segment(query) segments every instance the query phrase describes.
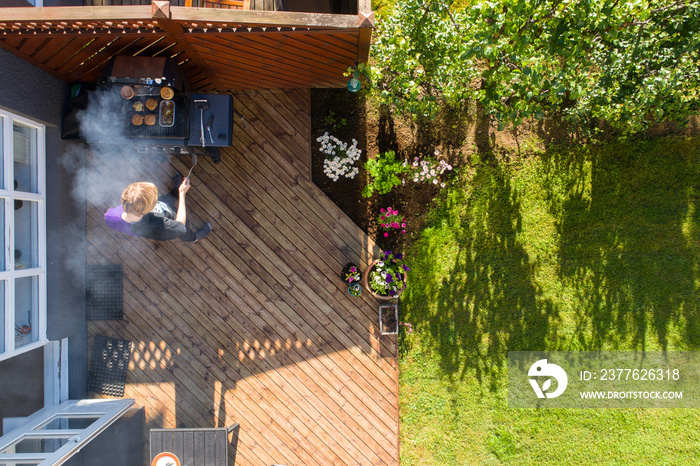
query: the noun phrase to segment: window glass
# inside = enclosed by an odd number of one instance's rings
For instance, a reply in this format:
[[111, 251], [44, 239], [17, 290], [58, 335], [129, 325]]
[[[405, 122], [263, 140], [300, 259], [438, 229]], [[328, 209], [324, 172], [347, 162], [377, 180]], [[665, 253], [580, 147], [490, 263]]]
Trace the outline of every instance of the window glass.
[[0, 453], [5, 454], [30, 453], [50, 453], [54, 452], [69, 441], [70, 437], [23, 437], [0, 452]]
[[15, 269], [19, 270], [38, 266], [38, 203], [34, 201], [27, 201], [15, 200], [14, 222], [15, 224], [15, 246], [14, 251]]
[[6, 323], [5, 302], [5, 291], [6, 281], [0, 281], [0, 337], [0, 353], [4, 353], [6, 351], [5, 336]]
[[13, 123], [13, 131], [14, 189], [16, 191], [38, 193], [37, 146], [37, 129], [18, 123]]
[[81, 417], [60, 415], [53, 418], [47, 422], [39, 426], [34, 430], [42, 430], [46, 429], [57, 430], [78, 430], [87, 428], [100, 418], [99, 416]]
[[3, 252], [0, 255], [0, 271], [4, 271], [8, 270], [8, 265], [6, 260], [5, 247], [6, 243], [5, 232], [5, 200], [0, 198], [0, 246]]
[[[3, 148], [2, 150], [4, 150], [4, 130], [3, 129], [5, 125], [5, 118], [0, 116], [0, 148]], [[4, 189], [5, 188], [4, 183], [4, 164], [0, 162], [0, 189]]]
[[19, 461], [13, 461], [7, 462], [7, 461], [0, 463], [0, 466], [35, 466], [41, 463], [37, 461], [18, 460]]
[[38, 340], [38, 277], [33, 276], [31, 277], [23, 277], [15, 279], [15, 347], [18, 348]]

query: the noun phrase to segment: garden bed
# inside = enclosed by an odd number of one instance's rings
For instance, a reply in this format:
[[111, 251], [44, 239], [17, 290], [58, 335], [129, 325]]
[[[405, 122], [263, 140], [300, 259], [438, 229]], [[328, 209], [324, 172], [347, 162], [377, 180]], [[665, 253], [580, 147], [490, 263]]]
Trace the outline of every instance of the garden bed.
[[[397, 187], [387, 195], [374, 195], [368, 198], [362, 197], [362, 192], [369, 180], [364, 164], [368, 157], [375, 157], [380, 152], [394, 150], [399, 157], [409, 160], [427, 150], [435, 151], [417, 146], [414, 135], [415, 129], [408, 124], [382, 113], [361, 94], [352, 94], [343, 89], [312, 89], [311, 94], [312, 140], [312, 180], [364, 231], [384, 249], [402, 249], [405, 243], [419, 233], [425, 214], [439, 190], [433, 187], [413, 183]], [[349, 144], [355, 139], [363, 153], [358, 163], [359, 173], [352, 179], [341, 177], [335, 182], [324, 174], [324, 154], [319, 151], [320, 143], [316, 140], [326, 132]], [[378, 230], [376, 221], [381, 209], [389, 207], [398, 210], [407, 220], [406, 235], [392, 234], [385, 238]]]

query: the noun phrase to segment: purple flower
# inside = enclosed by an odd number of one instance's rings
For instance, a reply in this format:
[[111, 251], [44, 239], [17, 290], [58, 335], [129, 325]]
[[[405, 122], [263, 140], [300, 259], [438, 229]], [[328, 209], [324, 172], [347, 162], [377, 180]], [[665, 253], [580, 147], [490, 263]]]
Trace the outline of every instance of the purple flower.
[[393, 290], [389, 290], [389, 294], [390, 296], [394, 296], [396, 293], [396, 291], [392, 289]]
[[350, 269], [350, 271], [354, 273], [357, 272], [357, 268], [354, 266], [353, 265]]
[[389, 283], [393, 282], [393, 276], [389, 273], [387, 273], [386, 280], [387, 283]]
[[398, 259], [401, 260], [402, 259], [402, 255], [401, 253], [397, 253], [395, 256], [397, 260]]
[[410, 271], [410, 269], [407, 265], [403, 264], [402, 267], [406, 272]]

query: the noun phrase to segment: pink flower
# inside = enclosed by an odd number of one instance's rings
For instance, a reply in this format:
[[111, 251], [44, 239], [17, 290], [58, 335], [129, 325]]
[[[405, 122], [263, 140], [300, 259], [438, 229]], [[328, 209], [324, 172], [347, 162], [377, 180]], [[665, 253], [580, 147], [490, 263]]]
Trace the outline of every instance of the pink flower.
[[380, 212], [384, 213], [386, 211], [384, 210], [386, 209], [382, 208], [381, 207]]
[[407, 232], [404, 230], [401, 231], [402, 235], [403, 234]]
[[350, 270], [350, 271], [354, 273], [357, 272], [357, 268], [354, 266], [352, 266]]
[[386, 231], [384, 234], [384, 237], [388, 237], [389, 235]]
[[349, 284], [350, 283], [354, 281], [354, 276], [350, 276], [348, 279]]
[[385, 220], [386, 216], [385, 215], [381, 215], [383, 216], [380, 216], [380, 220]]
[[405, 222], [404, 224], [403, 222], [401, 225], [402, 228], [405, 228], [406, 226]]

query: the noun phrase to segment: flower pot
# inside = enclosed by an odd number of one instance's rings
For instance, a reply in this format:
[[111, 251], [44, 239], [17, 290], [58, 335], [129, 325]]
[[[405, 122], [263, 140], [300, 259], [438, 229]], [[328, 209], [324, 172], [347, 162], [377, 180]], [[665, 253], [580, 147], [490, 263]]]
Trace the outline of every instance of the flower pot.
[[[340, 274], [340, 278], [346, 283], [350, 284], [355, 283], [359, 283], [361, 278], [360, 269], [356, 264], [352, 263], [347, 263], [343, 268]], [[355, 280], [349, 280], [347, 275], [351, 275], [355, 274], [359, 277]], [[352, 272], [353, 267], [355, 268], [356, 272]]]
[[356, 282], [354, 283], [349, 284], [348, 288], [348, 292], [351, 296], [356, 297], [360, 297], [362, 288], [359, 282]]
[[[393, 300], [398, 299], [405, 289], [405, 286], [394, 295], [384, 295], [377, 293], [370, 287], [369, 282], [370, 278], [370, 274], [376, 265], [379, 261], [379, 259], [375, 259], [369, 266], [365, 272], [363, 276], [363, 284], [370, 294], [372, 294], [376, 298], [380, 300]], [[407, 276], [406, 272], [403, 272], [403, 279], [404, 285], [407, 280]]]

